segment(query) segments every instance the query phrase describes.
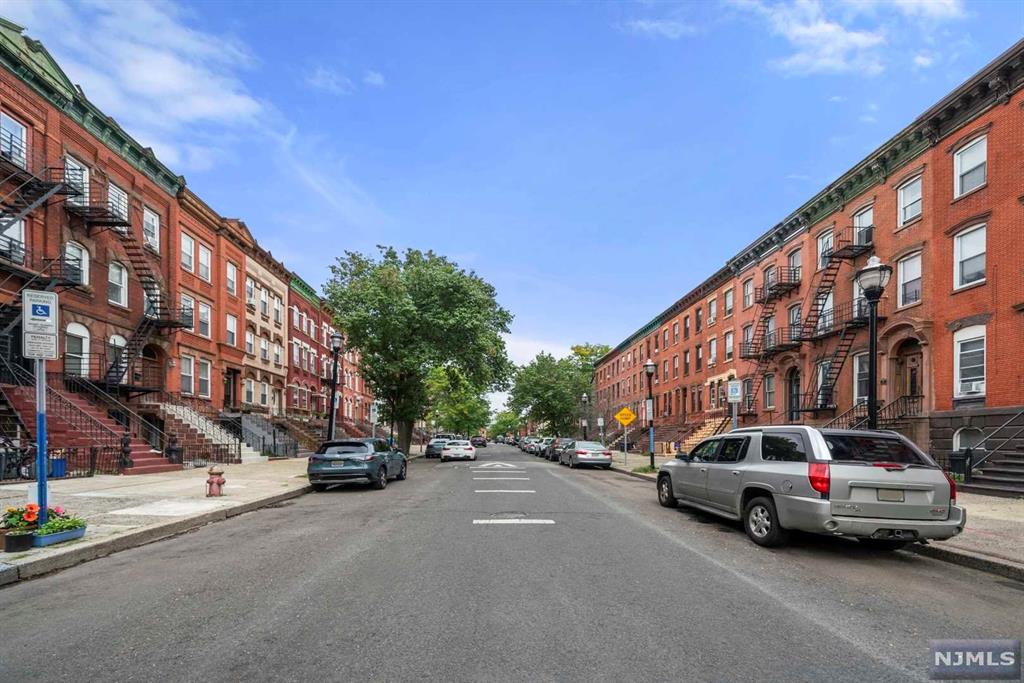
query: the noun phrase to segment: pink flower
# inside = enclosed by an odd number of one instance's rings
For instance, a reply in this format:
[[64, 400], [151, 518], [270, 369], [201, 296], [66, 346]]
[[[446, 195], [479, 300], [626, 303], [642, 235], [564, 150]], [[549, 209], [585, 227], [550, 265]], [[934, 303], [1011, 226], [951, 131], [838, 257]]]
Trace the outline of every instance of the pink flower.
[[65, 509], [62, 507], [57, 507], [52, 510], [58, 515], [62, 515], [65, 513]]

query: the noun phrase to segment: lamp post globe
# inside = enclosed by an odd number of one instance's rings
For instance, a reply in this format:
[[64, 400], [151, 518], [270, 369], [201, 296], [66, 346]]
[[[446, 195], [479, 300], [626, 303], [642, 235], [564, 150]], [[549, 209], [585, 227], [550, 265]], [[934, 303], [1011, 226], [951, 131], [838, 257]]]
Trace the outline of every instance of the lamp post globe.
[[878, 303], [891, 277], [892, 267], [882, 263], [877, 255], [872, 255], [865, 266], [857, 272], [855, 279], [864, 296], [868, 306], [869, 328], [868, 379], [867, 414], [868, 412], [867, 428], [873, 430], [878, 428], [877, 371], [878, 360], [877, 337], [877, 315]]

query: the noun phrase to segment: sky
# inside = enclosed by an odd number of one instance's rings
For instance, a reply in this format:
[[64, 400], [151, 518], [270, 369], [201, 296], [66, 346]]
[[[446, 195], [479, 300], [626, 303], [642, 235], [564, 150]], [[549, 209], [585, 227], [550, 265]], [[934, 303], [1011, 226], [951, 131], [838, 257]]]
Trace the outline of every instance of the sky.
[[561, 356], [578, 342], [617, 344], [720, 267], [723, 263], [1024, 35], [1024, 1], [902, 0], [708, 0], [704, 2], [192, 2], [4, 0], [0, 12], [43, 42], [89, 98], [156, 154], [221, 215], [241, 218], [273, 254], [317, 288], [328, 278], [327, 266], [346, 250], [373, 252], [377, 244], [434, 249], [496, 285], [499, 302], [516, 316], [507, 343], [511, 359], [522, 364], [543, 349]]

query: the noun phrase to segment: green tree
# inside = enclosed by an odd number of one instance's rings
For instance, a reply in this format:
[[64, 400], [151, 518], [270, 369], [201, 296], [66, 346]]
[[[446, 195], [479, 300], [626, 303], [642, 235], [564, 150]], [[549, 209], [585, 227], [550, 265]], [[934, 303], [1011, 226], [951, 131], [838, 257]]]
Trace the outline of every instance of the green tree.
[[457, 368], [432, 368], [426, 379], [428, 406], [426, 417], [428, 423], [435, 424], [444, 430], [469, 435], [475, 434], [488, 423], [490, 416], [490, 407], [482, 391], [471, 386]]
[[426, 380], [432, 367], [456, 368], [468, 384], [480, 390], [505, 388], [511, 368], [501, 333], [507, 333], [513, 316], [497, 303], [493, 286], [440, 255], [411, 249], [401, 254], [391, 247], [380, 247], [377, 259], [348, 251], [331, 268], [332, 276], [323, 289], [336, 326], [345, 333], [348, 347], [360, 353], [360, 372], [382, 404], [383, 419], [397, 424], [399, 447], [408, 453], [414, 421], [424, 417], [428, 406]]
[[516, 372], [509, 400], [509, 409], [545, 426], [549, 431], [559, 434], [571, 434], [576, 432], [580, 417], [585, 416], [581, 398], [584, 393], [592, 394], [593, 365], [611, 349], [607, 345], [586, 343], [573, 346], [571, 355], [558, 360], [549, 354], [542, 352]]
[[505, 410], [497, 413], [493, 422], [488, 430], [489, 434], [492, 438], [501, 435], [513, 434], [517, 433], [522, 423], [522, 421], [518, 414], [510, 410]]

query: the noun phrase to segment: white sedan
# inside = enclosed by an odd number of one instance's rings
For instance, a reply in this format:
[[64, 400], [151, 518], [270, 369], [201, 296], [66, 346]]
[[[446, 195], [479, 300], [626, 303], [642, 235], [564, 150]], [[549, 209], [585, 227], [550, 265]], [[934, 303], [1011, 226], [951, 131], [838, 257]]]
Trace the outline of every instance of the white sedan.
[[453, 440], [446, 443], [442, 449], [441, 456], [441, 461], [446, 462], [450, 460], [462, 459], [466, 459], [474, 461], [477, 459], [476, 452], [476, 448], [467, 440]]

